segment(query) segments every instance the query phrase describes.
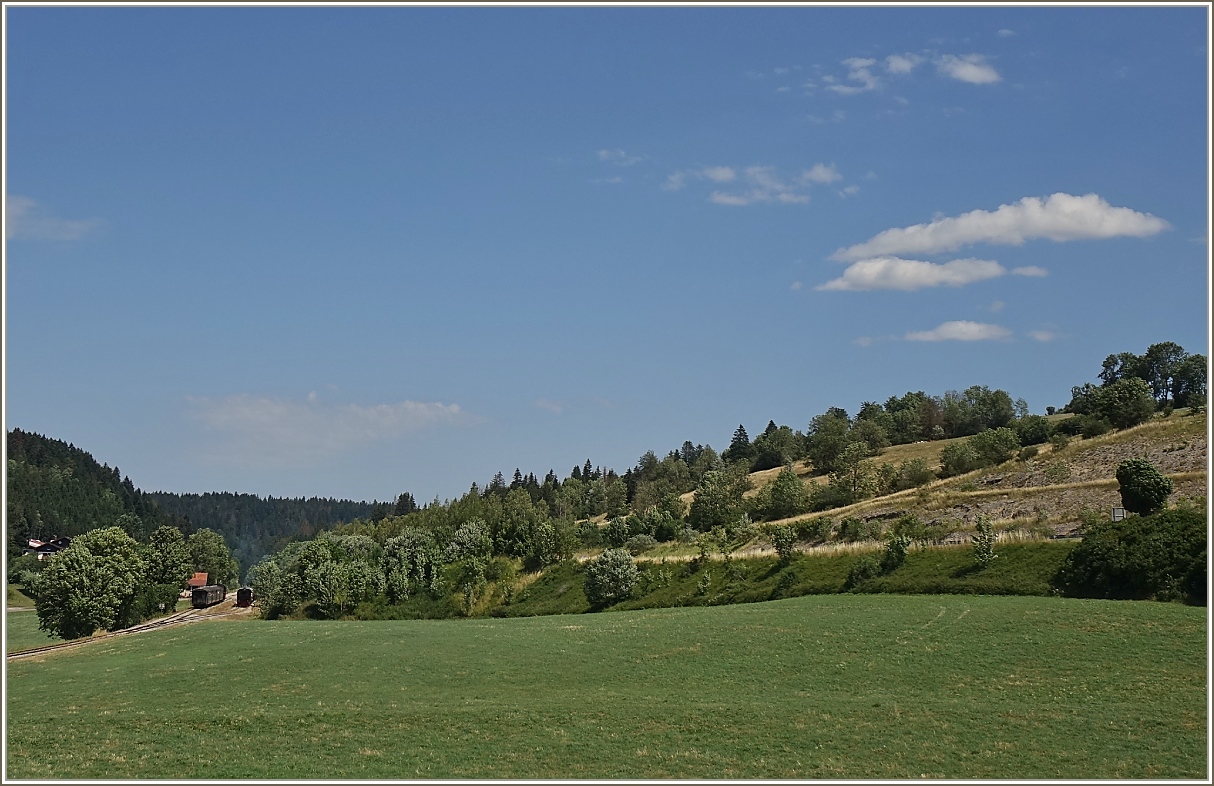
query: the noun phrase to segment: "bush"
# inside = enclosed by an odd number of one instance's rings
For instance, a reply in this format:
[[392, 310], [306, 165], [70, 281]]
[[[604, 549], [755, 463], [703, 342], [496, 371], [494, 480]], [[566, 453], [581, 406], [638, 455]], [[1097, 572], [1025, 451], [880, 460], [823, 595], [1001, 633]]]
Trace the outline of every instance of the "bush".
[[657, 541], [650, 535], [641, 534], [630, 537], [623, 546], [632, 555], [636, 555], [652, 549], [657, 545]]
[[841, 540], [850, 541], [873, 540], [881, 536], [881, 524], [876, 521], [869, 521], [855, 517], [850, 517], [843, 520], [840, 524], [839, 536]]
[[1123, 508], [1133, 513], [1148, 514], [1162, 508], [1173, 489], [1173, 481], [1162, 475], [1147, 459], [1137, 458], [1123, 461], [1117, 468], [1116, 478], [1119, 482]]
[[1039, 448], [1035, 445], [1031, 445], [1021, 449], [1017, 455], [1018, 460], [1026, 462], [1035, 457], [1039, 454]]
[[1054, 586], [1070, 596], [1104, 598], [1171, 600], [1184, 597], [1190, 602], [1205, 603], [1206, 566], [1206, 515], [1204, 510], [1193, 508], [1178, 508], [1148, 516], [1134, 516], [1119, 522], [1103, 522], [1091, 528], [1067, 557], [1054, 580]]
[[1055, 452], [1065, 449], [1069, 445], [1070, 439], [1065, 433], [1058, 432], [1051, 435], [1049, 439], [1049, 442]]
[[978, 457], [969, 440], [952, 443], [944, 447], [941, 454], [942, 475], [946, 477], [963, 474], [979, 467]]
[[874, 555], [865, 555], [857, 560], [850, 569], [844, 586], [844, 590], [851, 590], [869, 580], [880, 576], [882, 572], [881, 564]]
[[602, 538], [607, 544], [613, 548], [622, 548], [631, 535], [630, 527], [626, 519], [616, 517], [612, 519], [602, 528], [601, 533]]
[[637, 580], [638, 572], [630, 554], [625, 549], [610, 549], [585, 565], [584, 591], [587, 599], [593, 608], [602, 608], [625, 599], [629, 596]]
[[885, 574], [891, 573], [903, 564], [910, 546], [914, 541], [907, 535], [895, 535], [888, 543], [880, 564], [881, 572]]
[[770, 531], [770, 539], [778, 555], [781, 565], [788, 565], [795, 553], [796, 533], [792, 526], [781, 525], [772, 527]]
[[979, 467], [994, 466], [1008, 461], [1021, 444], [1015, 432], [1011, 428], [1002, 427], [983, 431], [969, 438], [968, 442], [976, 455]]
[[1044, 416], [1032, 414], [1019, 419], [1016, 423], [1015, 429], [1021, 445], [1027, 446], [1045, 443], [1050, 438], [1051, 432], [1050, 423]]
[[980, 515], [975, 522], [975, 533], [973, 537], [973, 549], [975, 563], [982, 569], [988, 568], [997, 556], [994, 552], [995, 534], [989, 519], [985, 516]]
[[898, 468], [897, 474], [894, 481], [894, 489], [899, 490], [904, 490], [925, 485], [936, 479], [936, 474], [924, 459], [913, 459], [901, 463]]

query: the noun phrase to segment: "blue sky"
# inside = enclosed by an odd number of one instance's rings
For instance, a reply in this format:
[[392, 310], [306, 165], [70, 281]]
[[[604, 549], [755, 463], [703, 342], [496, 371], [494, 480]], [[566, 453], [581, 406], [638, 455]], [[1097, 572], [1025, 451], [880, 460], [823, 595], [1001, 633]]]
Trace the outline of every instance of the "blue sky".
[[147, 489], [391, 499], [406, 489], [422, 500], [452, 497], [499, 472], [565, 473], [586, 460], [623, 471], [649, 448], [663, 455], [686, 439], [724, 449], [739, 422], [756, 435], [770, 419], [803, 430], [815, 414], [920, 389], [935, 395], [976, 384], [1006, 389], [1036, 412], [1068, 402], [1070, 386], [1093, 380], [1105, 355], [1168, 340], [1208, 355], [1208, 35], [1206, 7], [1096, 8], [40, 8], [6, 6], [5, 424], [76, 443]]

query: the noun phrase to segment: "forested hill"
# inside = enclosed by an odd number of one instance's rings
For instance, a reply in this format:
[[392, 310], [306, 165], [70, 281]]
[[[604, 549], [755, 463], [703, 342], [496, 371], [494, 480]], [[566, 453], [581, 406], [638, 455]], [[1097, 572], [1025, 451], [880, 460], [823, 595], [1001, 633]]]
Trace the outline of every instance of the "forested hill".
[[46, 539], [57, 536], [75, 536], [96, 528], [120, 526], [136, 539], [143, 540], [160, 525], [184, 527], [186, 522], [163, 511], [148, 495], [135, 487], [129, 477], [123, 477], [118, 467], [100, 464], [87, 452], [68, 443], [15, 428], [7, 434], [7, 510], [8, 550], [19, 552], [30, 538]]
[[376, 507], [374, 503], [324, 498], [263, 498], [252, 494], [222, 493], [186, 494], [154, 492], [146, 495], [165, 511], [188, 520], [192, 528], [207, 528], [221, 533], [243, 571], [266, 555], [278, 551], [292, 540], [308, 540], [321, 530], [360, 518], [367, 519], [374, 515]]

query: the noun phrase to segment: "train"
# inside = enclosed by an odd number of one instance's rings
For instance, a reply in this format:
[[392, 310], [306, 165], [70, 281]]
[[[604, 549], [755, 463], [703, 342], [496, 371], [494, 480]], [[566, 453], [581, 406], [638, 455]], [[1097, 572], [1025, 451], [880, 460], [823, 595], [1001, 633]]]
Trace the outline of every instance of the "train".
[[221, 584], [209, 585], [193, 589], [191, 593], [191, 607], [200, 609], [214, 605], [222, 601], [226, 598], [227, 591], [225, 586]]

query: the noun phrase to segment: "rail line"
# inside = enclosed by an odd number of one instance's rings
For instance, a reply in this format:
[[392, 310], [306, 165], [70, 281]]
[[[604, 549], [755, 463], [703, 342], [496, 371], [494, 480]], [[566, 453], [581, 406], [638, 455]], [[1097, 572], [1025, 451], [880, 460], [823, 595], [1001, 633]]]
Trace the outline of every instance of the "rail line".
[[128, 628], [99, 635], [8, 653], [6, 657], [8, 661], [26, 658], [123, 636], [202, 621], [246, 614], [248, 610], [232, 607], [221, 609], [212, 607], [200, 609], [193, 608]]

